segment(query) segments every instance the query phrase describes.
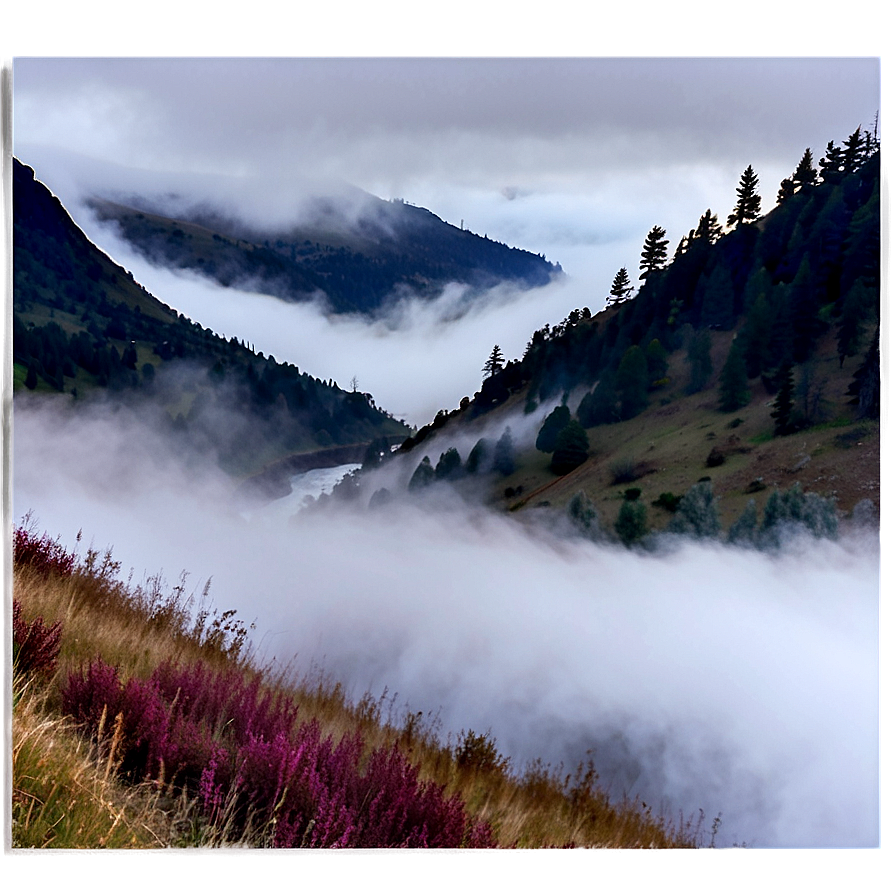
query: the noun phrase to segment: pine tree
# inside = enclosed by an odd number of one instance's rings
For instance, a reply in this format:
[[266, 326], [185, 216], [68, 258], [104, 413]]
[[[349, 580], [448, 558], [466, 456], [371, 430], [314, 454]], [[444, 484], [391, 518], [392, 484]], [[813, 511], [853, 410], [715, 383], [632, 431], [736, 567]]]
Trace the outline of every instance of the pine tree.
[[727, 220], [728, 227], [737, 226], [752, 221], [759, 217], [761, 208], [761, 197], [757, 194], [758, 178], [750, 165], [742, 174], [739, 185], [736, 191], [738, 199], [733, 211]]
[[516, 468], [514, 456], [514, 446], [511, 432], [509, 427], [505, 427], [505, 429], [495, 446], [493, 470], [504, 476], [508, 476], [512, 474]]
[[751, 395], [747, 378], [747, 369], [740, 343], [739, 337], [732, 342], [726, 362], [720, 374], [719, 387], [720, 410], [726, 412], [734, 411], [746, 405], [750, 400]]
[[687, 390], [688, 394], [693, 394], [702, 390], [706, 385], [712, 373], [712, 363], [710, 354], [711, 342], [708, 332], [703, 330], [695, 334], [691, 340], [687, 350], [687, 358], [690, 364], [691, 372]]
[[727, 540], [731, 544], [743, 547], [755, 545], [758, 526], [758, 514], [755, 500], [751, 498], [748, 502], [740, 517], [733, 523], [729, 530]]
[[648, 345], [645, 354], [647, 363], [649, 388], [655, 384], [665, 379], [668, 371], [668, 353], [658, 338], [654, 338]]
[[711, 245], [717, 241], [722, 234], [722, 227], [719, 223], [716, 215], [712, 213], [709, 208], [701, 217], [689, 243], [701, 240], [705, 241]]
[[812, 152], [810, 148], [806, 148], [805, 152], [793, 174], [792, 181], [797, 191], [813, 186], [817, 183], [818, 173], [813, 164]]
[[643, 272], [638, 279], [645, 279], [652, 273], [661, 269], [666, 264], [668, 240], [664, 238], [667, 232], [657, 225], [652, 228], [647, 235], [641, 255], [640, 268]]
[[536, 441], [537, 450], [548, 453], [553, 453], [556, 447], [557, 439], [560, 432], [571, 420], [571, 412], [565, 404], [560, 404], [547, 417], [539, 431]]
[[794, 195], [796, 191], [794, 181], [790, 178], [784, 178], [781, 182], [779, 190], [776, 199], [777, 203], [780, 204]]
[[614, 278], [607, 301], [608, 305], [612, 305], [620, 303], [627, 300], [631, 295], [633, 288], [630, 282], [627, 269], [624, 267], [619, 269]]
[[408, 484], [408, 490], [412, 492], [421, 490], [432, 484], [435, 479], [435, 472], [433, 468], [429, 457], [425, 456], [417, 467]]
[[615, 385], [619, 400], [619, 407], [620, 415], [623, 420], [633, 418], [648, 406], [648, 388], [649, 382], [647, 361], [643, 351], [637, 345], [633, 345], [624, 353], [616, 372]]
[[439, 461], [435, 469], [435, 478], [438, 480], [454, 480], [460, 477], [463, 473], [463, 468], [461, 458], [456, 448], [451, 447], [441, 454]]
[[857, 371], [847, 391], [849, 395], [853, 396], [850, 403], [858, 406], [859, 418], [880, 419], [880, 369], [879, 326], [876, 330], [862, 365]]
[[794, 391], [793, 368], [791, 364], [787, 363], [780, 369], [778, 376], [780, 387], [775, 399], [771, 416], [775, 421], [774, 432], [775, 436], [787, 435], [793, 432], [792, 414], [794, 405], [793, 398]]
[[494, 375], [502, 370], [504, 363], [504, 359], [500, 347], [496, 344], [493, 348], [482, 370], [483, 374], [488, 378]]
[[589, 445], [587, 434], [579, 422], [572, 418], [558, 435], [550, 466], [551, 470], [559, 475], [564, 475], [579, 466], [587, 460]]
[[827, 145], [825, 155], [819, 163], [820, 175], [823, 182], [833, 184], [838, 183], [842, 178], [843, 154], [841, 149], [831, 140]]

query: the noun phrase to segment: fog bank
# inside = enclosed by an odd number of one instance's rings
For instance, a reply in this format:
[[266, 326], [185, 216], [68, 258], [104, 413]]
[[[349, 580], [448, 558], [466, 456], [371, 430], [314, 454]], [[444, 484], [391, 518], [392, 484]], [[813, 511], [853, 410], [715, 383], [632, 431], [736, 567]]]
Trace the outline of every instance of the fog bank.
[[300, 672], [317, 662], [358, 697], [387, 689], [412, 711], [437, 712], [445, 736], [468, 728], [491, 733], [519, 767], [535, 757], [573, 767], [591, 751], [602, 782], [615, 795], [639, 796], [660, 811], [723, 815], [719, 842], [767, 846], [874, 846], [878, 841], [877, 541], [796, 542], [777, 558], [720, 546], [690, 545], [668, 555], [646, 557], [620, 549], [561, 539], [548, 531], [454, 501], [440, 508], [397, 502], [370, 514], [332, 506], [285, 523], [273, 517], [247, 524], [232, 502], [233, 486], [210, 469], [197, 470], [126, 411], [70, 419], [20, 401], [14, 415], [14, 519], [33, 508], [41, 527], [72, 545], [79, 529], [139, 575], [161, 571], [173, 582], [184, 568], [197, 585], [211, 576], [214, 603], [256, 623], [255, 641], [264, 657], [294, 662]]

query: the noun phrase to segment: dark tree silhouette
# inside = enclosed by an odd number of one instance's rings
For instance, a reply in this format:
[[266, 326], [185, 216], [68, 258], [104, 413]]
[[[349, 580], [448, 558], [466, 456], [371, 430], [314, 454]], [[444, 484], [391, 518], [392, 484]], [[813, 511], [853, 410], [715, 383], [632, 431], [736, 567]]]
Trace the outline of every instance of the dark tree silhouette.
[[561, 430], [556, 439], [556, 445], [550, 465], [551, 470], [559, 475], [564, 475], [584, 463], [588, 457], [589, 442], [586, 432], [577, 420], [571, 419], [567, 425]]
[[794, 432], [792, 417], [794, 405], [793, 397], [794, 391], [793, 369], [790, 363], [783, 365], [778, 375], [780, 387], [775, 399], [771, 416], [775, 421], [774, 436], [786, 435]]
[[758, 178], [751, 165], [743, 172], [736, 192], [738, 198], [734, 209], [727, 219], [728, 227], [736, 226], [753, 221], [759, 217], [761, 208], [761, 198], [756, 191], [758, 186]]
[[631, 296], [633, 290], [627, 270], [624, 266], [616, 274], [610, 289], [610, 293], [608, 299], [608, 305], [612, 305], [617, 304], [626, 300]]
[[539, 431], [536, 441], [536, 448], [540, 451], [551, 453], [555, 450], [557, 439], [560, 432], [570, 421], [571, 413], [567, 405], [561, 404], [554, 409], [547, 417]]
[[805, 152], [798, 165], [792, 177], [792, 181], [795, 188], [798, 191], [804, 188], [815, 186], [818, 177], [818, 173], [813, 164], [813, 160], [812, 153], [810, 148], [806, 148]]
[[504, 359], [500, 347], [496, 344], [493, 348], [482, 370], [487, 378], [494, 375], [502, 370], [504, 363]]
[[749, 401], [751, 396], [747, 378], [747, 369], [739, 339], [736, 338], [732, 343], [726, 362], [721, 372], [719, 386], [720, 410], [727, 412], [736, 410], [746, 405]]
[[638, 279], [645, 279], [652, 273], [659, 270], [665, 265], [667, 258], [667, 249], [669, 240], [665, 239], [666, 231], [657, 225], [648, 232], [641, 255], [641, 261], [639, 266], [642, 272]]

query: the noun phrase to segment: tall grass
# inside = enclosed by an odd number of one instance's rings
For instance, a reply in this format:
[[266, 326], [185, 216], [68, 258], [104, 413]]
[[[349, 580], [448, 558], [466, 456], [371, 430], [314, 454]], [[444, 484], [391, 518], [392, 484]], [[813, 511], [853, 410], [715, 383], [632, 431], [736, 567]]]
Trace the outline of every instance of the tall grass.
[[13, 722], [13, 846], [124, 847], [220, 845], [350, 847], [693, 847], [703, 843], [702, 821], [657, 819], [640, 803], [612, 804], [598, 786], [595, 766], [589, 758], [571, 775], [538, 763], [515, 775], [489, 735], [466, 731], [452, 739], [442, 737], [437, 718], [397, 708], [394, 696], [348, 701], [340, 685], [316, 669], [300, 680], [288, 670], [255, 667], [247, 637], [250, 630], [232, 611], [220, 612], [208, 602], [208, 589], [188, 593], [185, 578], [168, 587], [159, 576], [135, 585], [108, 551], [69, 552], [26, 518], [14, 536], [14, 597], [20, 632], [34, 632], [39, 655], [53, 655], [53, 662], [25, 669], [26, 652], [17, 654]]

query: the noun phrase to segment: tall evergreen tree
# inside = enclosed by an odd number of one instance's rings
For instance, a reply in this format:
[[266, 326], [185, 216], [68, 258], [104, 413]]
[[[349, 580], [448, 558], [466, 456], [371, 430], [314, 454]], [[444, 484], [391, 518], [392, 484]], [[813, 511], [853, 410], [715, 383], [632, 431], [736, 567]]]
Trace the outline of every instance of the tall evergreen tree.
[[794, 432], [792, 417], [794, 405], [793, 397], [794, 389], [793, 368], [791, 364], [787, 363], [780, 370], [778, 376], [780, 383], [780, 387], [775, 399], [771, 416], [775, 420], [774, 431], [775, 436], [787, 435]]
[[622, 419], [629, 419], [640, 413], [648, 405], [648, 388], [649, 384], [647, 359], [638, 345], [632, 345], [624, 354], [617, 369], [615, 382], [616, 390], [619, 400], [619, 411]]
[[758, 186], [758, 178], [750, 164], [742, 175], [736, 193], [738, 198], [734, 209], [727, 219], [728, 226], [738, 226], [752, 221], [759, 217], [761, 208], [761, 198], [756, 191]]
[[880, 415], [880, 368], [879, 329], [878, 325], [861, 367], [857, 370], [853, 380], [848, 389], [848, 394], [853, 396], [850, 403], [857, 406], [860, 418], [879, 419]]
[[502, 370], [504, 363], [504, 358], [499, 345], [495, 344], [482, 370], [483, 374], [488, 378], [494, 375]]
[[719, 223], [716, 215], [708, 208], [700, 219], [697, 227], [693, 232], [693, 239], [688, 242], [694, 242], [702, 240], [711, 245], [717, 241], [722, 235], [722, 227]]
[[631, 296], [633, 289], [629, 279], [628, 270], [624, 267], [619, 269], [614, 278], [607, 301], [609, 305], [617, 304], [627, 300]]
[[710, 354], [711, 342], [708, 331], [702, 330], [695, 333], [688, 346], [687, 353], [687, 358], [690, 364], [690, 379], [686, 390], [690, 395], [700, 391], [706, 386], [712, 373], [712, 363]]
[[642, 272], [638, 279], [645, 279], [651, 274], [661, 269], [666, 264], [668, 241], [665, 237], [666, 231], [657, 225], [648, 232], [641, 255], [641, 261], [639, 266]]
[[813, 159], [811, 149], [807, 147], [793, 175], [792, 180], [794, 186], [797, 191], [813, 186], [817, 183], [818, 173], [813, 164]]
[[556, 447], [557, 439], [560, 432], [571, 420], [571, 412], [566, 404], [560, 404], [547, 417], [541, 427], [536, 439], [536, 446], [537, 450], [548, 453], [553, 453]]
[[750, 400], [751, 395], [747, 378], [747, 369], [740, 343], [740, 337], [733, 340], [726, 362], [720, 374], [719, 387], [719, 409], [725, 412], [734, 411], [746, 405]]
[[514, 444], [510, 428], [507, 426], [495, 446], [493, 465], [493, 470], [504, 476], [509, 476], [516, 470], [516, 464], [514, 456]]
[[790, 178], [784, 178], [781, 182], [779, 190], [776, 199], [777, 203], [780, 204], [794, 195], [796, 191], [794, 181]]
[[559, 475], [564, 475], [584, 463], [588, 457], [589, 442], [586, 432], [579, 422], [573, 417], [558, 435], [550, 466], [551, 470]]

